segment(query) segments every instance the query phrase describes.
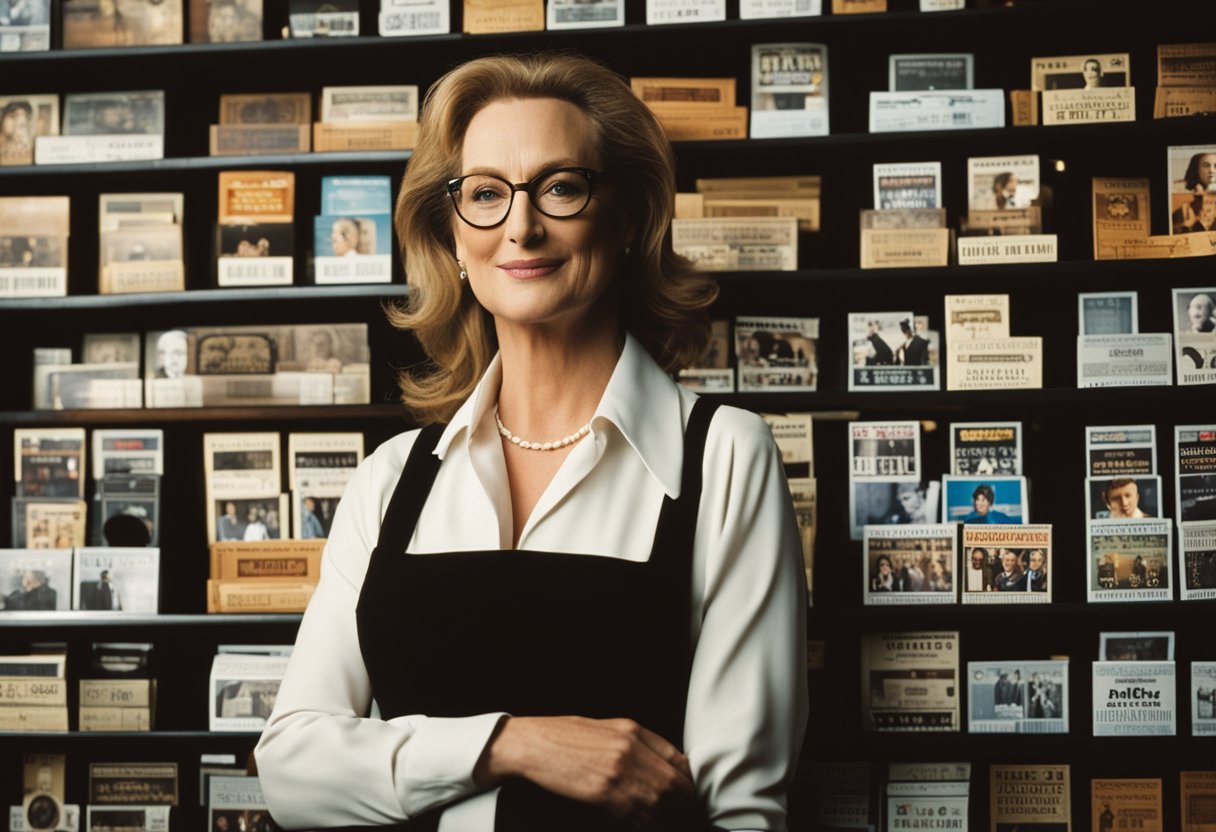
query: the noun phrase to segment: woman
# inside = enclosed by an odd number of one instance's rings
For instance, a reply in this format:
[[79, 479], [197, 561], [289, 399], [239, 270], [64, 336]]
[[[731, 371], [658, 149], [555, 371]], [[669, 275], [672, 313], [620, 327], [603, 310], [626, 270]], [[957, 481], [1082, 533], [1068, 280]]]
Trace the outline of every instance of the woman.
[[403, 396], [425, 427], [390, 440], [360, 466], [336, 511], [321, 577], [256, 758], [269, 806], [278, 821], [290, 827], [411, 822], [410, 828], [447, 830], [683, 828], [784, 829], [786, 793], [806, 720], [804, 590], [796, 523], [777, 448], [759, 417], [730, 407], [713, 411], [673, 383], [668, 373], [695, 360], [704, 348], [712, 286], [673, 254], [667, 232], [674, 204], [673, 157], [659, 125], [619, 76], [581, 57], [541, 56], [476, 60], [449, 73], [429, 93], [395, 215], [412, 289], [408, 307], [393, 314], [395, 324], [414, 331], [434, 364], [429, 376], [402, 375]]

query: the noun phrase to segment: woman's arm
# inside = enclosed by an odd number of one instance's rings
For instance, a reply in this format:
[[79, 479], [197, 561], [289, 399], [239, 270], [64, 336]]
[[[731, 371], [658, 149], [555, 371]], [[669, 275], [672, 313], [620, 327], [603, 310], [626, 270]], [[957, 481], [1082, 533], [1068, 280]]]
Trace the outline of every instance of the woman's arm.
[[694, 558], [694, 632], [699, 628], [690, 682], [684, 742], [700, 797], [715, 825], [729, 829], [785, 830], [787, 794], [798, 758], [808, 718], [805, 619], [807, 603], [800, 542], [789, 489], [771, 432], [759, 416], [736, 408], [721, 407], [712, 422], [706, 448], [703, 491]]
[[273, 711], [255, 752], [261, 781], [273, 818], [286, 828], [383, 824], [404, 821], [434, 807], [469, 796], [481, 790], [473, 781], [473, 767], [504, 714], [489, 714], [457, 719], [437, 719], [415, 714], [386, 721], [367, 718], [373, 696], [358, 642], [355, 614], [359, 591], [387, 499], [386, 478], [394, 484], [410, 442], [396, 439], [363, 462], [349, 484], [338, 507], [325, 553], [319, 586], [303, 618], [295, 647]]

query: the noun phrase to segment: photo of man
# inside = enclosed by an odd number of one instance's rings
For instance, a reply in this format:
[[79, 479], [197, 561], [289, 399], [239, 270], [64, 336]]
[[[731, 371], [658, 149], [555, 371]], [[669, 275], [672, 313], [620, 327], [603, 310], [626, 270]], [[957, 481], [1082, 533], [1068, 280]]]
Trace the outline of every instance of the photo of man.
[[1135, 520], [1160, 517], [1161, 480], [1159, 476], [1147, 477], [1087, 478], [1089, 513], [1090, 519]]
[[27, 569], [22, 572], [20, 586], [3, 598], [3, 605], [0, 609], [8, 611], [14, 610], [31, 611], [48, 611], [57, 609], [58, 593], [50, 584], [50, 578], [44, 569]]
[[100, 611], [119, 611], [123, 609], [122, 599], [109, 571], [103, 569], [97, 581], [81, 582], [81, 609]]

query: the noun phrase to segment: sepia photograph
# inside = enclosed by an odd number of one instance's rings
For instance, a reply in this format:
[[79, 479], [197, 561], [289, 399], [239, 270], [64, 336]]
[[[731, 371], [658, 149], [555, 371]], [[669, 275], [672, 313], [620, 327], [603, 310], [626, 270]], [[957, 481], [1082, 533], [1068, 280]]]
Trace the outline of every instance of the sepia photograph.
[[1033, 58], [1031, 62], [1032, 90], [1056, 90], [1095, 89], [1105, 87], [1130, 87], [1130, 57], [1127, 53], [1113, 54], [1066, 56], [1044, 58]]
[[96, 48], [169, 44], [179, 44], [183, 42], [183, 0], [63, 0], [63, 44], [65, 49]]
[[105, 135], [163, 135], [165, 131], [165, 95], [163, 91], [140, 91], [134, 92], [81, 93], [64, 95], [63, 134], [96, 136]]
[[138, 364], [140, 356], [141, 337], [139, 333], [84, 333], [82, 345], [82, 364], [132, 363]]
[[230, 43], [259, 41], [263, 39], [263, 0], [189, 0], [191, 9], [190, 42]]
[[0, 268], [61, 268], [66, 266], [67, 238], [58, 236], [49, 237], [43, 236], [0, 236]]
[[217, 257], [291, 257], [294, 253], [294, 226], [288, 223], [262, 223], [249, 225], [233, 225], [225, 224], [217, 225]]
[[973, 210], [1003, 210], [1028, 208], [1039, 199], [1040, 183], [1039, 155], [1004, 157], [968, 157], [969, 208]]
[[29, 165], [34, 163], [34, 150], [35, 140], [37, 136], [59, 135], [59, 95], [27, 95], [23, 96], [0, 96], [0, 165]]
[[820, 321], [816, 318], [737, 318], [735, 322], [736, 355], [738, 367], [740, 391], [791, 390], [816, 390], [818, 377], [817, 348]]
[[1216, 230], [1216, 145], [1172, 146], [1168, 148], [1168, 180], [1170, 184], [1169, 212], [1171, 234], [1181, 234]]

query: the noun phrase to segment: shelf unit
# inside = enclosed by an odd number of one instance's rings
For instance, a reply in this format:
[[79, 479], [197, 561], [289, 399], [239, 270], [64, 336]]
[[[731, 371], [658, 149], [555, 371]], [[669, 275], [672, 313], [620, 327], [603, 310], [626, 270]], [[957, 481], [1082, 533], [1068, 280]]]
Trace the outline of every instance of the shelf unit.
[[[1071, 762], [1074, 829], [1088, 828], [1090, 776], [1164, 776], [1165, 828], [1178, 828], [1177, 770], [1211, 768], [1206, 744], [1190, 738], [1188, 661], [1216, 659], [1202, 634], [1212, 609], [1205, 603], [1089, 604], [1084, 602], [1082, 430], [1086, 424], [1156, 423], [1166, 506], [1173, 506], [1172, 425], [1206, 418], [1211, 396], [1202, 387], [1075, 389], [1076, 293], [1106, 289], [1138, 289], [1142, 332], [1170, 332], [1169, 288], [1211, 284], [1212, 260], [1092, 262], [1090, 178], [1099, 175], [1152, 177], [1154, 233], [1167, 233], [1166, 146], [1212, 142], [1216, 117], [1151, 120], [1156, 43], [1197, 41], [1190, 15], [1162, 5], [1116, 16], [1098, 0], [1056, 0], [923, 15], [912, 0], [892, 0], [890, 13], [741, 22], [736, 0], [729, 0], [726, 22], [646, 27], [643, 0], [627, 0], [627, 26], [607, 30], [202, 44], [0, 55], [0, 94], [165, 88], [169, 119], [165, 160], [114, 164], [0, 168], [4, 195], [72, 195], [69, 296], [61, 299], [0, 300], [0, 352], [9, 357], [0, 403], [0, 471], [12, 468], [11, 426], [161, 426], [166, 432], [161, 616], [40, 615], [0, 618], [0, 650], [15, 651], [34, 641], [66, 641], [74, 679], [92, 640], [153, 641], [159, 663], [161, 728], [148, 734], [0, 734], [0, 776], [12, 804], [21, 750], [42, 749], [69, 753], [69, 797], [82, 799], [87, 760], [173, 758], [182, 764], [183, 806], [175, 811], [174, 828], [195, 828], [197, 753], [224, 750], [244, 756], [255, 735], [206, 733], [206, 678], [216, 643], [291, 642], [300, 616], [205, 616], [203, 592], [207, 566], [202, 511], [201, 433], [213, 430], [363, 430], [368, 450], [412, 424], [394, 392], [394, 369], [421, 360], [413, 340], [388, 328], [380, 308], [408, 294], [400, 265], [389, 285], [216, 290], [210, 267], [217, 175], [222, 169], [289, 169], [297, 173], [297, 283], [304, 283], [321, 176], [337, 173], [401, 176], [410, 152], [208, 157], [207, 132], [222, 93], [309, 90], [340, 84], [414, 83], [424, 90], [450, 67], [484, 53], [575, 48], [628, 75], [735, 76], [741, 104], [747, 104], [751, 43], [809, 41], [829, 45], [832, 134], [827, 137], [676, 143], [678, 185], [688, 191], [700, 177], [822, 174], [823, 229], [801, 237], [799, 271], [717, 275], [723, 290], [714, 315], [817, 315], [821, 320], [819, 392], [721, 395], [723, 403], [759, 411], [813, 411], [820, 502], [814, 597], [807, 634], [826, 641], [827, 669], [812, 672], [812, 714], [803, 760], [973, 761], [971, 828], [988, 829], [987, 763]], [[1032, 519], [1055, 524], [1054, 603], [1033, 609], [972, 606], [862, 607], [859, 544], [848, 540], [846, 420], [914, 417], [923, 421], [922, 457], [929, 479], [946, 472], [949, 421], [1022, 419]], [[144, 331], [182, 325], [314, 323], [368, 321], [373, 355], [372, 403], [364, 406], [30, 412], [28, 352], [32, 346], [77, 347], [84, 331]], [[966, 157], [1038, 152], [1053, 204], [1044, 209], [1048, 231], [1059, 233], [1060, 263], [860, 271], [857, 212], [870, 206], [872, 163], [940, 159], [950, 225], [966, 210]], [[1070, 657], [1071, 729], [1068, 735], [868, 734], [861, 730], [858, 641], [863, 632], [945, 628], [961, 631], [961, 666], [971, 659]], [[1134, 123], [877, 134], [867, 133], [867, 92], [885, 88], [889, 53], [975, 51], [977, 88], [1025, 89], [1031, 56], [1129, 51], [1140, 119]], [[1045, 390], [972, 393], [851, 393], [846, 390], [846, 312], [912, 309], [940, 328], [943, 294], [1010, 292], [1014, 334], [1045, 337]], [[1098, 632], [1114, 629], [1173, 629], [1177, 632], [1179, 732], [1176, 738], [1100, 739], [1091, 737], [1089, 662], [1096, 656]], [[184, 191], [187, 291], [160, 295], [97, 296], [97, 194], [149, 190]], [[810, 829], [807, 785], [800, 782], [792, 796], [794, 829]], [[364, 32], [374, 31], [375, 9], [363, 2]], [[0, 512], [0, 536], [8, 537], [7, 512]]]

